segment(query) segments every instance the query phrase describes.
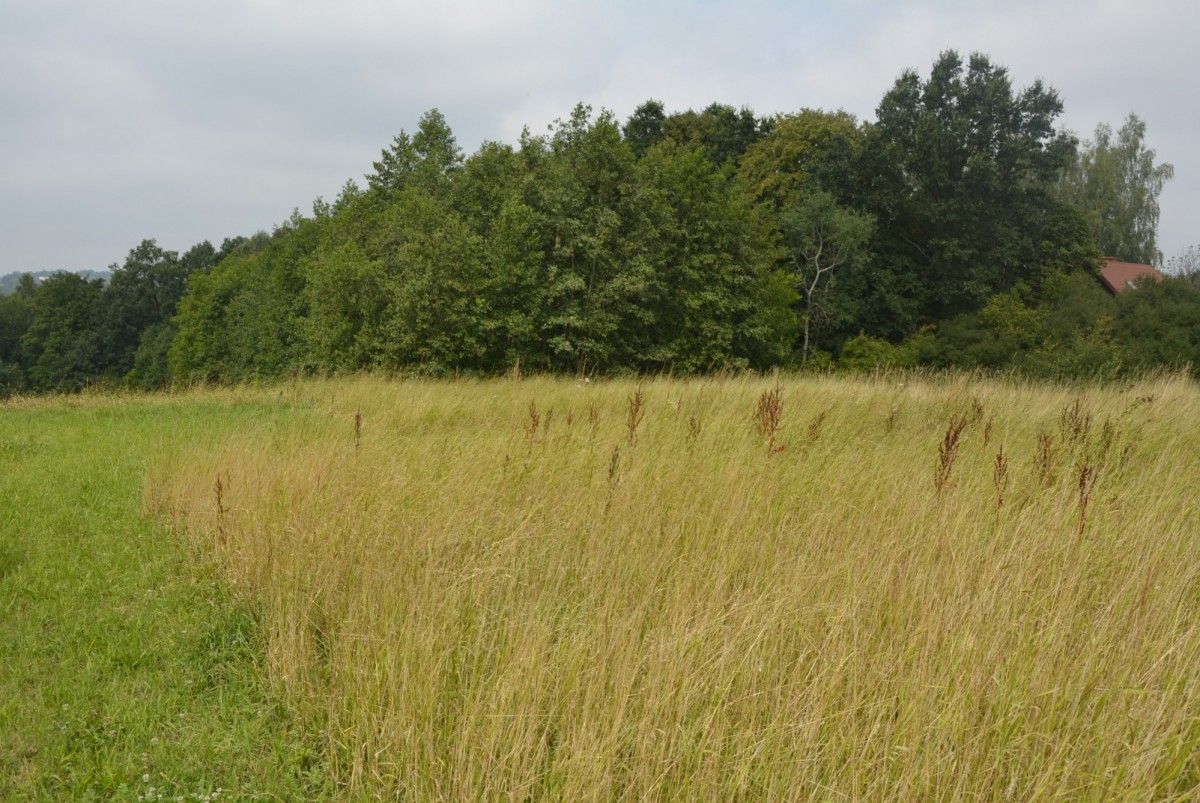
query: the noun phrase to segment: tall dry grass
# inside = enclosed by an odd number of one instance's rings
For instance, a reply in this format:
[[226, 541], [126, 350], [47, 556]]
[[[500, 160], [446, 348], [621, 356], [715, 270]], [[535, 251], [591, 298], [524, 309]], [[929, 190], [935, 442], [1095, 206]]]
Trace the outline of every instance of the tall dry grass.
[[1068, 798], [1195, 799], [1200, 783], [1200, 391], [1185, 379], [1166, 377], [1123, 388], [1053, 388], [959, 378], [908, 381], [822, 378], [668, 380], [588, 383], [551, 379], [388, 382], [364, 378], [293, 387], [312, 407], [294, 423], [212, 451], [166, 453], [151, 474], [147, 497], [154, 510], [215, 550], [233, 582], [255, 602], [269, 636], [269, 667], [296, 709], [325, 731], [331, 767], [346, 795], [438, 799], [1017, 799]]

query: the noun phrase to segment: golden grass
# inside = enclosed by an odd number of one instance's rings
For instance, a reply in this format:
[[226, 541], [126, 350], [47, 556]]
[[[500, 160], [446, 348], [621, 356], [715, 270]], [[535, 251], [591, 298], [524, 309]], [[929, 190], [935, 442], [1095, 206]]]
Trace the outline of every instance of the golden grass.
[[957, 377], [909, 380], [787, 377], [595, 382], [554, 379], [387, 382], [376, 378], [309, 383], [292, 390], [313, 404], [294, 426], [204, 451], [166, 453], [151, 472], [146, 496], [153, 510], [213, 548], [233, 581], [262, 612], [272, 673], [297, 711], [325, 730], [330, 764], [344, 794], [412, 799], [900, 799], [1187, 798], [1200, 792], [1200, 391], [1184, 378], [1165, 377], [1122, 388], [1053, 388]]

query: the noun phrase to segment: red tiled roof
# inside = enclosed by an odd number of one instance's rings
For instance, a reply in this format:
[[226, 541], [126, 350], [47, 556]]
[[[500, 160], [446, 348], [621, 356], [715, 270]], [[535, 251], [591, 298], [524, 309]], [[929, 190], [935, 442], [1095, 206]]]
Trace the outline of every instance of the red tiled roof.
[[1105, 286], [1114, 294], [1121, 293], [1134, 286], [1138, 280], [1146, 277], [1161, 278], [1161, 274], [1152, 266], [1147, 264], [1124, 262], [1112, 257], [1106, 257], [1100, 269], [1100, 277]]

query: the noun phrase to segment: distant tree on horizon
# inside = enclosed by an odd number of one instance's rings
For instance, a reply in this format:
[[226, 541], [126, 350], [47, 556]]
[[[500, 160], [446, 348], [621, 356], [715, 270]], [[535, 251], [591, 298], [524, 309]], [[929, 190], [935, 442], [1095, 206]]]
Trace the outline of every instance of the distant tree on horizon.
[[1157, 153], [1146, 145], [1146, 123], [1134, 114], [1130, 114], [1114, 135], [1112, 127], [1103, 123], [1097, 125], [1092, 140], [1083, 143], [1063, 171], [1058, 187], [1060, 197], [1080, 210], [1086, 219], [1091, 237], [1105, 255], [1127, 261], [1161, 265], [1163, 256], [1157, 245], [1157, 233], [1160, 211], [1158, 198], [1165, 185], [1174, 175], [1174, 167], [1168, 163], [1156, 163]]

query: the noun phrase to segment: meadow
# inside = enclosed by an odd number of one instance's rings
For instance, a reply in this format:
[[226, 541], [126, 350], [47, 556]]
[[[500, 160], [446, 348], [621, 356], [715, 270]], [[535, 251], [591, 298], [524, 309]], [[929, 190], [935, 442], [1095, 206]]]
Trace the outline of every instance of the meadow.
[[209, 551], [262, 623], [270, 681], [305, 728], [322, 734], [328, 773], [344, 794], [412, 799], [706, 799], [1193, 798], [1200, 787], [1200, 520], [1195, 497], [1200, 465], [1200, 393], [1186, 378], [1164, 377], [1122, 387], [1057, 387], [957, 378], [737, 378], [586, 382], [550, 378], [388, 382], [370, 379], [292, 385], [279, 393], [307, 414], [221, 444], [188, 445], [162, 453], [149, 469], [145, 500], [153, 515]]
[[[535, 377], [482, 380], [313, 379], [260, 389], [100, 400], [13, 402], [0, 412], [7, 453], [46, 506], [65, 495], [67, 448], [85, 430], [126, 458], [119, 485], [93, 487], [132, 535], [93, 534], [87, 561], [66, 541], [36, 560], [63, 523], [25, 514], [23, 555], [0, 583], [0, 593], [15, 598], [33, 571], [89, 562], [95, 575], [140, 586], [118, 594], [121, 611], [185, 644], [206, 644], [236, 621], [242, 647], [221, 658], [221, 681], [193, 688], [180, 681], [211, 676], [210, 657], [155, 662], [161, 705], [131, 718], [139, 739], [160, 732], [159, 709], [194, 711], [172, 737], [203, 752], [166, 759], [162, 774], [234, 789], [225, 796], [457, 799], [1194, 799], [1200, 791], [1200, 425], [1200, 393], [1192, 380], [1167, 374], [1124, 385], [1050, 385], [966, 376], [782, 376], [594, 381]], [[0, 790], [52, 789], [63, 766], [105, 767], [116, 778], [142, 744], [114, 745], [104, 763], [93, 746], [55, 748], [56, 697], [0, 708], [28, 744], [5, 745]], [[90, 659], [121, 627], [110, 622], [74, 651], [75, 661], [4, 681], [29, 690], [72, 678], [100, 717], [130, 693], [127, 677]], [[32, 653], [46, 629], [10, 603], [8, 617], [29, 632], [10, 647]], [[63, 608], [85, 592], [72, 586], [44, 592], [37, 605]], [[104, 598], [60, 617], [108, 616], [117, 602]], [[165, 611], [142, 588], [166, 589], [176, 601]], [[17, 458], [20, 428], [33, 432], [26, 455]], [[121, 549], [125, 562], [100, 560], [101, 549]], [[127, 676], [146, 685], [144, 666]]]
[[0, 800], [294, 800], [327, 797], [333, 788], [322, 762], [319, 740], [301, 730], [266, 681], [261, 635], [250, 608], [233, 597], [215, 562], [203, 551], [175, 537], [145, 516], [142, 501], [147, 459], [169, 441], [183, 447], [267, 427], [289, 415], [288, 409], [247, 393], [227, 391], [180, 396], [68, 396], [0, 401]]

